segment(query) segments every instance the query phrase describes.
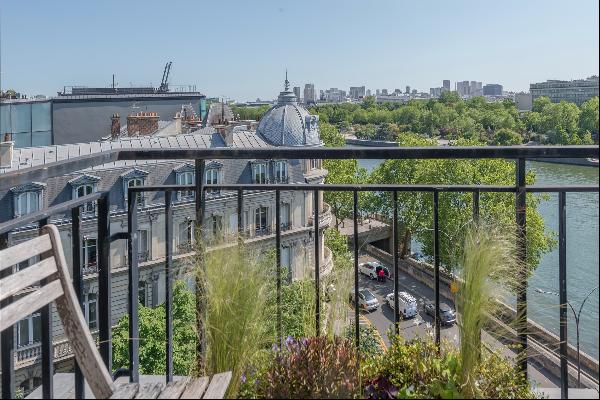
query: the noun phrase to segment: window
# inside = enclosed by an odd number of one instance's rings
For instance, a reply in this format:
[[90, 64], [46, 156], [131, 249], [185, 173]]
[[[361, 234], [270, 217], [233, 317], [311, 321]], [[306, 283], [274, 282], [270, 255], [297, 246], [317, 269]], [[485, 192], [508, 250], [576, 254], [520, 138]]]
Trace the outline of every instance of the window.
[[[121, 175], [123, 182], [124, 199], [125, 201], [124, 205], [126, 209], [128, 205], [129, 188], [142, 186], [145, 184], [145, 180], [149, 173], [137, 168], [135, 168]], [[137, 200], [138, 206], [144, 206], [144, 196], [143, 192], [137, 192]]]
[[282, 204], [281, 205], [280, 213], [281, 221], [281, 226], [282, 230], [287, 230], [291, 228], [290, 209], [290, 204], [288, 203], [284, 203]]
[[276, 161], [275, 164], [275, 178], [276, 182], [281, 183], [287, 183], [288, 179], [288, 165], [287, 161]]
[[[191, 171], [187, 171], [183, 172], [176, 173], [177, 180], [177, 184], [182, 185], [193, 185], [195, 182], [195, 172]], [[195, 194], [194, 190], [183, 190], [178, 192], [178, 200], [182, 200], [193, 199]]]
[[267, 220], [268, 208], [266, 207], [260, 207], [255, 210], [255, 228], [257, 233], [262, 233], [267, 230], [268, 226], [267, 225]]
[[[95, 191], [94, 185], [90, 184], [83, 185], [79, 185], [75, 191], [75, 198], [79, 198], [94, 193]], [[85, 213], [95, 213], [95, 202], [90, 202], [82, 205], [82, 211]]]
[[321, 168], [320, 167], [320, 160], [318, 159], [311, 159], [310, 162], [310, 169], [312, 170]]
[[178, 248], [181, 251], [191, 251], [191, 247], [193, 243], [194, 221], [190, 220], [179, 223]]
[[40, 209], [41, 197], [41, 191], [29, 191], [21, 193], [15, 195], [15, 217], [19, 217], [25, 215], [38, 211]]
[[83, 257], [83, 268], [88, 270], [94, 267], [96, 267], [97, 263], [97, 238], [84, 238], [82, 251]]
[[221, 238], [223, 234], [223, 227], [222, 216], [220, 215], [212, 215], [211, 220], [211, 231], [214, 238]]
[[17, 346], [21, 347], [29, 345], [40, 342], [41, 338], [41, 317], [39, 313], [35, 313], [19, 321], [17, 325]]
[[85, 318], [88, 323], [90, 330], [97, 329], [97, 322], [98, 317], [97, 310], [97, 293], [88, 293], [84, 299], [84, 310]]
[[149, 257], [149, 245], [148, 247], [149, 231], [147, 230], [138, 230], [138, 261], [143, 262], [148, 261]]
[[252, 166], [252, 175], [253, 183], [262, 184], [267, 183], [267, 170], [266, 163], [253, 163]]
[[[144, 182], [143, 179], [139, 178], [136, 178], [128, 180], [127, 185], [128, 188], [132, 187], [136, 187], [143, 186]], [[143, 206], [144, 204], [144, 199], [142, 191], [137, 193], [137, 198], [138, 206]]]
[[144, 306], [147, 306], [147, 300], [146, 302], [147, 297], [146, 290], [146, 282], [144, 281], [139, 281], [138, 286], [138, 299], [140, 304]]
[[[208, 184], [215, 184], [215, 185], [219, 183], [219, 170], [216, 168], [211, 168], [206, 170], [205, 183]], [[217, 189], [207, 189], [207, 193], [216, 194], [218, 194], [219, 190]]]

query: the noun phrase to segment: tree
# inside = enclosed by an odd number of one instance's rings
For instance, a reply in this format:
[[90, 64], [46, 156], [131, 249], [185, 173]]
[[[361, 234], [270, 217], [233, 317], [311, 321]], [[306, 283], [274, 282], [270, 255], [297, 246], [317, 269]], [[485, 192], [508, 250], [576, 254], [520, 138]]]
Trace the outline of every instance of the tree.
[[[197, 337], [195, 329], [195, 298], [193, 293], [187, 289], [184, 281], [176, 281], [173, 287], [173, 366], [175, 375], [189, 375], [191, 369], [195, 364], [195, 353]], [[165, 321], [165, 308], [164, 303], [154, 308], [139, 305], [139, 321], [140, 345], [139, 349], [140, 367], [140, 373], [152, 375], [162, 375], [166, 373], [166, 353], [165, 342], [166, 338]], [[113, 365], [114, 369], [123, 368], [128, 368], [129, 364], [128, 345], [129, 347], [128, 333], [129, 317], [125, 314], [119, 321], [113, 332]]]
[[[374, 183], [407, 184], [477, 184], [514, 185], [515, 165], [509, 161], [493, 159], [479, 159], [477, 160], [386, 160], [371, 173], [370, 180]], [[398, 196], [400, 235], [402, 239], [401, 256], [406, 256], [411, 236], [415, 237], [424, 245], [424, 251], [428, 256], [433, 254], [432, 220], [433, 216], [432, 194], [423, 192], [400, 192]], [[456, 264], [456, 241], [460, 239], [463, 229], [472, 217], [472, 196], [468, 193], [439, 193], [440, 258], [443, 264], [450, 268]], [[527, 262], [531, 272], [537, 266], [542, 255], [555, 245], [553, 239], [546, 233], [543, 219], [537, 210], [539, 198], [528, 194], [527, 199]], [[506, 226], [514, 226], [514, 194], [506, 193], [484, 193], [480, 199], [480, 216]], [[392, 206], [390, 193], [385, 192], [372, 195], [371, 204], [391, 216]], [[433, 146], [436, 142], [413, 135], [404, 134], [400, 140], [400, 146]], [[462, 140], [457, 145], [478, 145], [479, 143]], [[530, 172], [527, 177], [527, 183], [532, 184], [536, 178]]]
[[507, 146], [508, 145], [515, 145], [522, 144], [523, 140], [522, 136], [516, 132], [510, 129], [506, 128], [501, 128], [494, 133], [494, 138], [492, 143], [495, 145]]
[[547, 97], [546, 96], [542, 96], [537, 98], [533, 101], [532, 111], [540, 113], [544, 110], [545, 107], [552, 104], [551, 100]]
[[592, 134], [598, 135], [599, 129], [599, 100], [598, 95], [585, 102], [581, 106], [581, 113], [579, 119], [579, 128], [582, 133], [589, 132]]

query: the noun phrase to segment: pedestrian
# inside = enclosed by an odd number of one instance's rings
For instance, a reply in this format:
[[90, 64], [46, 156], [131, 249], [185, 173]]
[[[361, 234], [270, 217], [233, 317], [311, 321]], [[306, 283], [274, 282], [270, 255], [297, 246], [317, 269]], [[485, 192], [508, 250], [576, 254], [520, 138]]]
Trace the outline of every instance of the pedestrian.
[[379, 282], [385, 282], [385, 273], [383, 268], [380, 268], [378, 272], [378, 278]]

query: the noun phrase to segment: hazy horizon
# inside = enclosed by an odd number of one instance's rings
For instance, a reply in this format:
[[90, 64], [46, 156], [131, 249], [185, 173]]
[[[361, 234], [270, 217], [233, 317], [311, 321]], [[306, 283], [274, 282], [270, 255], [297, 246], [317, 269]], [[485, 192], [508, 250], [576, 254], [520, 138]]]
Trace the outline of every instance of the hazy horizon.
[[240, 101], [274, 98], [282, 88], [286, 67], [292, 87], [314, 82], [316, 91], [333, 87], [347, 90], [351, 86], [365, 86], [369, 89], [404, 89], [406, 85], [428, 93], [430, 87], [440, 87], [444, 78], [455, 81], [470, 80], [502, 84], [505, 90], [528, 91], [530, 83], [552, 79], [571, 80], [598, 74], [598, 1], [582, 0], [568, 3], [536, 0], [524, 3], [513, 0], [496, 4], [467, 1], [448, 3], [425, 1], [416, 4], [390, 1], [366, 5], [358, 1], [304, 2], [275, 1], [202, 3], [189, 1], [159, 3], [154, 1], [122, 3], [111, 0], [101, 3], [81, 3], [70, 0], [59, 3], [4, 2], [0, 8], [2, 90], [10, 88], [28, 95], [42, 94], [52, 96], [66, 85], [109, 86], [114, 72], [119, 87], [134, 85], [159, 85], [165, 63], [173, 60], [170, 84], [196, 85], [197, 89], [208, 96], [225, 97]]

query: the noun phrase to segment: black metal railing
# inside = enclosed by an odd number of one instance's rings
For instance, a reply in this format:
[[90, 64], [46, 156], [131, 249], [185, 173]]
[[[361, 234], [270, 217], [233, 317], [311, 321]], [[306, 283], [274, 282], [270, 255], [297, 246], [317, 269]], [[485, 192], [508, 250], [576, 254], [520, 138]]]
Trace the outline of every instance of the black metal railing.
[[[97, 165], [120, 160], [195, 160], [195, 185], [161, 185], [129, 188], [127, 232], [110, 233], [108, 193], [96, 193], [0, 224], [0, 248], [8, 247], [8, 232], [34, 222], [45, 224], [52, 215], [71, 211], [73, 247], [73, 282], [81, 301], [83, 274], [81, 268], [81, 206], [91, 201], [98, 201], [98, 224], [97, 228], [99, 289], [98, 296], [100, 353], [108, 369], [112, 371], [109, 249], [111, 241], [128, 240], [128, 292], [130, 381], [139, 383], [139, 342], [138, 307], [139, 257], [132, 257], [138, 253], [138, 193], [159, 191], [165, 194], [165, 227], [166, 359], [166, 382], [173, 380], [173, 324], [172, 317], [173, 221], [172, 194], [184, 190], [195, 192], [196, 229], [202, 229], [207, 194], [215, 190], [237, 192], [238, 232], [242, 237], [248, 229], [243, 222], [244, 192], [269, 191], [275, 193], [275, 238], [277, 269], [277, 331], [279, 339], [283, 339], [281, 307], [282, 266], [281, 261], [281, 234], [284, 229], [281, 222], [281, 192], [298, 191], [312, 192], [314, 204], [319, 204], [321, 191], [345, 191], [353, 193], [353, 217], [355, 342], [359, 346], [358, 261], [359, 257], [358, 234], [358, 194], [362, 191], [388, 192], [392, 193], [393, 277], [396, 303], [399, 289], [398, 208], [398, 192], [431, 192], [433, 204], [435, 307], [435, 341], [440, 344], [440, 271], [439, 194], [446, 192], [472, 193], [473, 220], [479, 217], [479, 195], [484, 192], [514, 193], [516, 206], [515, 219], [518, 228], [519, 256], [524, 259], [526, 252], [525, 232], [526, 226], [526, 193], [545, 193], [554, 192], [559, 194], [559, 213], [560, 351], [562, 394], [566, 398], [568, 382], [566, 300], [566, 192], [598, 192], [598, 185], [525, 185], [525, 159], [530, 158], [577, 158], [598, 157], [599, 151], [597, 146], [515, 147], [464, 147], [335, 149], [321, 148], [234, 149], [228, 148], [188, 150], [120, 149], [62, 161], [0, 175], [0, 190], [35, 180], [43, 180]], [[266, 184], [232, 184], [204, 185], [205, 160], [220, 159], [259, 159], [263, 158], [300, 159], [459, 159], [502, 158], [516, 160], [515, 185], [404, 185], [384, 184], [362, 185], [286, 183]], [[52, 364], [50, 307], [42, 309], [42, 377], [44, 397], [52, 396]], [[14, 397], [14, 349], [12, 327], [2, 332], [2, 398]], [[322, 226], [319, 207], [313, 207], [313, 239], [315, 260], [314, 281], [316, 297], [315, 307], [315, 335], [321, 335], [320, 232]], [[524, 274], [517, 304], [517, 315], [527, 318], [527, 278]], [[524, 327], [517, 330], [521, 349], [521, 368], [526, 372], [528, 330]], [[83, 396], [83, 379], [80, 372], [75, 371], [76, 397]], [[397, 303], [394, 309], [394, 324], [398, 332], [400, 319]], [[201, 355], [205, 347], [201, 334], [198, 350]]]

